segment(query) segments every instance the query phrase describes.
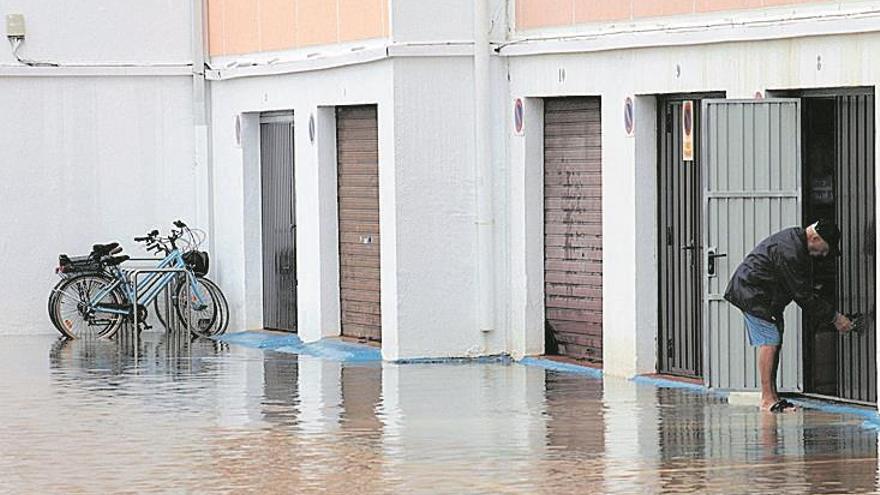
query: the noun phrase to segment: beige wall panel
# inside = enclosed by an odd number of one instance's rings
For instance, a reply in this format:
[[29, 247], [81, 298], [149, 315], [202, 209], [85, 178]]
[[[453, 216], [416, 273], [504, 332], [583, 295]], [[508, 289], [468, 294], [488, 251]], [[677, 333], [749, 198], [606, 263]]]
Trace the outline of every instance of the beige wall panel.
[[223, 20], [224, 52], [229, 53], [248, 53], [258, 51], [260, 43], [259, 36], [259, 26], [258, 11], [255, 7], [255, 2], [247, 0], [225, 0]]
[[386, 0], [339, 0], [339, 41], [348, 41], [381, 37], [385, 31], [385, 10]]
[[304, 46], [336, 43], [338, 39], [337, 24], [337, 1], [319, 0], [298, 0], [297, 33], [297, 46]]
[[207, 0], [208, 36], [208, 46], [210, 54], [220, 54], [226, 52], [223, 45], [224, 39], [224, 29], [223, 16], [225, 0]]
[[693, 0], [638, 0], [633, 3], [633, 17], [648, 17], [663, 16], [692, 13], [694, 5]]
[[381, 0], [382, 6], [382, 20], [383, 28], [382, 35], [385, 37], [390, 37], [390, 30], [389, 2], [385, 0]]
[[601, 21], [608, 21], [628, 19], [631, 17], [631, 6], [629, 2], [623, 2], [619, 0], [574, 0], [574, 23], [578, 24]]
[[[814, 3], [824, 3], [822, 2], [817, 2], [814, 0], [763, 0], [763, 6], [768, 7], [772, 6], [787, 5], [799, 4]], [[829, 2], [827, 3], [833, 3]], [[838, 2], [833, 2], [834, 3]]]
[[390, 29], [388, 0], [208, 0], [208, 29], [209, 51], [213, 56], [284, 50], [310, 46], [385, 37], [389, 36]]
[[696, 12], [708, 12], [734, 10], [756, 8], [762, 7], [762, 0], [697, 0], [696, 5]]
[[568, 25], [573, 22], [573, 4], [572, 0], [517, 0], [516, 11], [517, 27], [526, 29], [547, 26]]
[[563, 26], [634, 19], [724, 11], [750, 10], [779, 6], [812, 3], [822, 3], [815, 0], [635, 0], [631, 1], [611, 0], [517, 0], [516, 9], [516, 24], [518, 29], [531, 29], [543, 27]]
[[273, 51], [286, 49], [296, 45], [296, 0], [259, 0], [259, 13], [260, 23], [259, 27], [260, 37], [260, 51]]

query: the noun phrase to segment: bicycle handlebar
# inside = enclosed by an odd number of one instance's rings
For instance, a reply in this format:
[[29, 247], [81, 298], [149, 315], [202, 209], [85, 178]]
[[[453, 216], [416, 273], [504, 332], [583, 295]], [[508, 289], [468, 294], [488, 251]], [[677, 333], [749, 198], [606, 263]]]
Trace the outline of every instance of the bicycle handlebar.
[[142, 242], [153, 241], [155, 237], [159, 235], [159, 231], [155, 229], [154, 229], [145, 236], [143, 237], [135, 237], [133, 240], [136, 242]]

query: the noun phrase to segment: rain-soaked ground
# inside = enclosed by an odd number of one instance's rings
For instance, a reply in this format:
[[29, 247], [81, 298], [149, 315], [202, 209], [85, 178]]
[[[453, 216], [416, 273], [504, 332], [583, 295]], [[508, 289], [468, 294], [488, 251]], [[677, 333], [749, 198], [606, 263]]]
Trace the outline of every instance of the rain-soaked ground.
[[59, 341], [51, 337], [1, 337], [0, 348], [0, 493], [376, 493], [861, 493], [878, 491], [877, 431], [863, 427], [863, 417], [809, 410], [783, 415], [761, 414], [753, 407], [728, 404], [725, 399], [691, 390], [662, 388], [609, 378], [601, 379], [508, 362], [397, 365], [361, 359], [346, 361], [345, 352], [295, 354], [235, 345], [146, 334], [137, 349], [124, 341]]

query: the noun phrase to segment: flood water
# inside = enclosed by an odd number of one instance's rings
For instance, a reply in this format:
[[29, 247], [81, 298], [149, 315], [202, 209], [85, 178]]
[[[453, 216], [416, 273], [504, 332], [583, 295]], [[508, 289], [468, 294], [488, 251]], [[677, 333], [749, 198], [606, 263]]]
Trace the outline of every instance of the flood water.
[[877, 431], [863, 427], [859, 417], [808, 410], [786, 415], [761, 414], [756, 408], [728, 404], [724, 399], [689, 390], [658, 388], [610, 378], [602, 380], [506, 362], [398, 365], [378, 362], [342, 362], [323, 358], [145, 333], [141, 343], [78, 340], [63, 343], [49, 336], [0, 338], [0, 493], [450, 493], [873, 493], [878, 491]]

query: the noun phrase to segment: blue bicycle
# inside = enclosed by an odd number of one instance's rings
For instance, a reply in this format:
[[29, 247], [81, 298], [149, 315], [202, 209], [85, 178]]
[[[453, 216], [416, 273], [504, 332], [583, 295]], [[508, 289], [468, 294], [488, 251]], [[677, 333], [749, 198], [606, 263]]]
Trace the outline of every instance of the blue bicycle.
[[[228, 324], [228, 302], [219, 287], [204, 276], [208, 268], [208, 254], [198, 250], [200, 242], [196, 233], [178, 219], [169, 236], [162, 238], [157, 230], [133, 240], [146, 244], [147, 251], [165, 254], [154, 268], [170, 271], [151, 273], [136, 281], [132, 280], [132, 271], [120, 266], [131, 258], [121, 253], [118, 243], [94, 245], [91, 255], [72, 259], [65, 255], [59, 256], [58, 272], [62, 278], [49, 297], [49, 313], [51, 321], [61, 334], [69, 338], [78, 338], [90, 335], [111, 338], [126, 320], [135, 320], [135, 310], [138, 322], [146, 322], [148, 315], [147, 307], [152, 303], [162, 324], [168, 327], [170, 322], [162, 321], [159, 305], [163, 291], [170, 291], [173, 313], [186, 328], [198, 336], [209, 337], [224, 333]], [[184, 250], [177, 247], [179, 242], [187, 245]]]

